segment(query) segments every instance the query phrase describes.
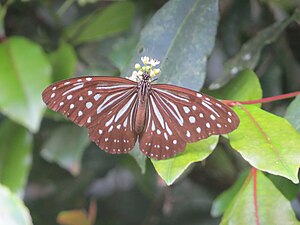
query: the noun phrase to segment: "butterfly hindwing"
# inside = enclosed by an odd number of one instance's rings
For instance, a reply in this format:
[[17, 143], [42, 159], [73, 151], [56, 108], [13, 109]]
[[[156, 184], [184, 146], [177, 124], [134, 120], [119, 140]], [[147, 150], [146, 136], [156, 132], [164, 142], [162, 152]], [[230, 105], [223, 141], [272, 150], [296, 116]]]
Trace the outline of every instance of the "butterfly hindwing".
[[[225, 134], [235, 129], [239, 125], [239, 120], [236, 114], [227, 106], [221, 102], [207, 95], [183, 88], [171, 85], [153, 85], [149, 99], [149, 106], [150, 108], [147, 123], [146, 122], [144, 132], [140, 138], [140, 144], [141, 148], [148, 156], [160, 159], [176, 154], [184, 150], [185, 144], [198, 141], [206, 138], [212, 135]], [[148, 136], [153, 132], [152, 142], [151, 146], [146, 146], [150, 139]], [[172, 145], [171, 154], [167, 148]], [[154, 132], [154, 127], [160, 130], [158, 132]], [[172, 135], [167, 135], [169, 130]], [[173, 141], [175, 140], [176, 145], [174, 146]], [[158, 143], [159, 145], [159, 150], [157, 148]], [[154, 146], [156, 144], [156, 149]]]

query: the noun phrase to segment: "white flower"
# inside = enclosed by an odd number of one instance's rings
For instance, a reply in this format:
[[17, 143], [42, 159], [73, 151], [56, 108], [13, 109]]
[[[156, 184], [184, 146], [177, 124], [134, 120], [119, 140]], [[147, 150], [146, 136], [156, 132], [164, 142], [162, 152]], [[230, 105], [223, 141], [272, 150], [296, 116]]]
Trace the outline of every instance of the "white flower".
[[154, 67], [160, 64], [160, 61], [155, 59], [151, 59], [149, 63], [152, 67]]
[[141, 56], [141, 61], [142, 61], [144, 65], [149, 64], [149, 62], [150, 58], [146, 56], [142, 57]]

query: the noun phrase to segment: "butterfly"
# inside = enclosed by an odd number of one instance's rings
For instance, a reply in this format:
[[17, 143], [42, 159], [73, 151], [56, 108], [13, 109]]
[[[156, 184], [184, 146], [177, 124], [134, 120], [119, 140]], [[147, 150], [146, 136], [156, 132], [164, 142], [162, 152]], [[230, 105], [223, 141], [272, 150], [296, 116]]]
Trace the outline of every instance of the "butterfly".
[[132, 150], [138, 140], [140, 149], [146, 156], [160, 160], [172, 157], [179, 153], [184, 151], [186, 144], [199, 141], [213, 135], [226, 134], [236, 129], [239, 124], [239, 118], [231, 108], [211, 96], [181, 87], [167, 84], [153, 84], [156, 75], [160, 73], [159, 69], [155, 68], [160, 62], [146, 57], [142, 57], [143, 67], [136, 63], [135, 68], [139, 71], [134, 71], [130, 78], [123, 78], [104, 76], [87, 76], [68, 79], [54, 83], [46, 88], [42, 94], [43, 101], [49, 108], [66, 116], [79, 126], [87, 127], [90, 139], [98, 145], [100, 149], [113, 154], [127, 153]]

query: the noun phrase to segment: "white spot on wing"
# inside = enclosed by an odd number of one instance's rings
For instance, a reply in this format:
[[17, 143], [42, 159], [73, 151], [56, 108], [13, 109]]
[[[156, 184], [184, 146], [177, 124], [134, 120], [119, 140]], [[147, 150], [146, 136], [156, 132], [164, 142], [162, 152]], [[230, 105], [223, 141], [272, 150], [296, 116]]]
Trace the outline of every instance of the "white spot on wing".
[[199, 134], [201, 132], [201, 128], [199, 127], [197, 127], [196, 130]]
[[71, 104], [70, 107], [70, 109], [73, 109], [75, 105], [73, 104]]
[[208, 121], [206, 124], [207, 129], [208, 128], [210, 128], [210, 123]]
[[91, 81], [93, 79], [91, 77], [87, 77], [86, 79], [87, 81]]
[[186, 106], [183, 107], [185, 113], [189, 113], [190, 111], [190, 109]]
[[101, 96], [99, 93], [94, 96], [95, 101], [98, 101]]
[[86, 104], [86, 108], [90, 109], [93, 105], [91, 102], [87, 102]]
[[93, 92], [90, 90], [88, 92], [88, 96], [90, 96]]
[[68, 100], [72, 99], [73, 96], [72, 95], [68, 95], [67, 98]]
[[198, 93], [195, 95], [200, 98], [202, 97], [202, 94]]
[[191, 135], [189, 131], [187, 131], [186, 134], [187, 137], [190, 137]]
[[55, 97], [55, 93], [52, 93], [50, 97], [53, 98]]
[[190, 123], [195, 123], [196, 120], [194, 116], [190, 116], [189, 119]]
[[91, 117], [88, 117], [87, 122], [87, 123], [91, 123]]
[[82, 111], [78, 111], [78, 116], [82, 116], [83, 114], [83, 112]]

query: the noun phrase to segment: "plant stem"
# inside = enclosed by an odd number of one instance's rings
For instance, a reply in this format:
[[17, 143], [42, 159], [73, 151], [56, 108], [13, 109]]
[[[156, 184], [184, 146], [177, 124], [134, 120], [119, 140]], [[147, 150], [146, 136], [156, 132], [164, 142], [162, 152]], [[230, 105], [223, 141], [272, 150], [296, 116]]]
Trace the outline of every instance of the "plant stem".
[[294, 92], [280, 95], [264, 98], [255, 100], [243, 101], [225, 100], [221, 101], [223, 102], [230, 106], [233, 106], [239, 104], [251, 104], [264, 103], [271, 102], [275, 101], [289, 98], [294, 97], [300, 94], [300, 91], [296, 91], [298, 92]]

